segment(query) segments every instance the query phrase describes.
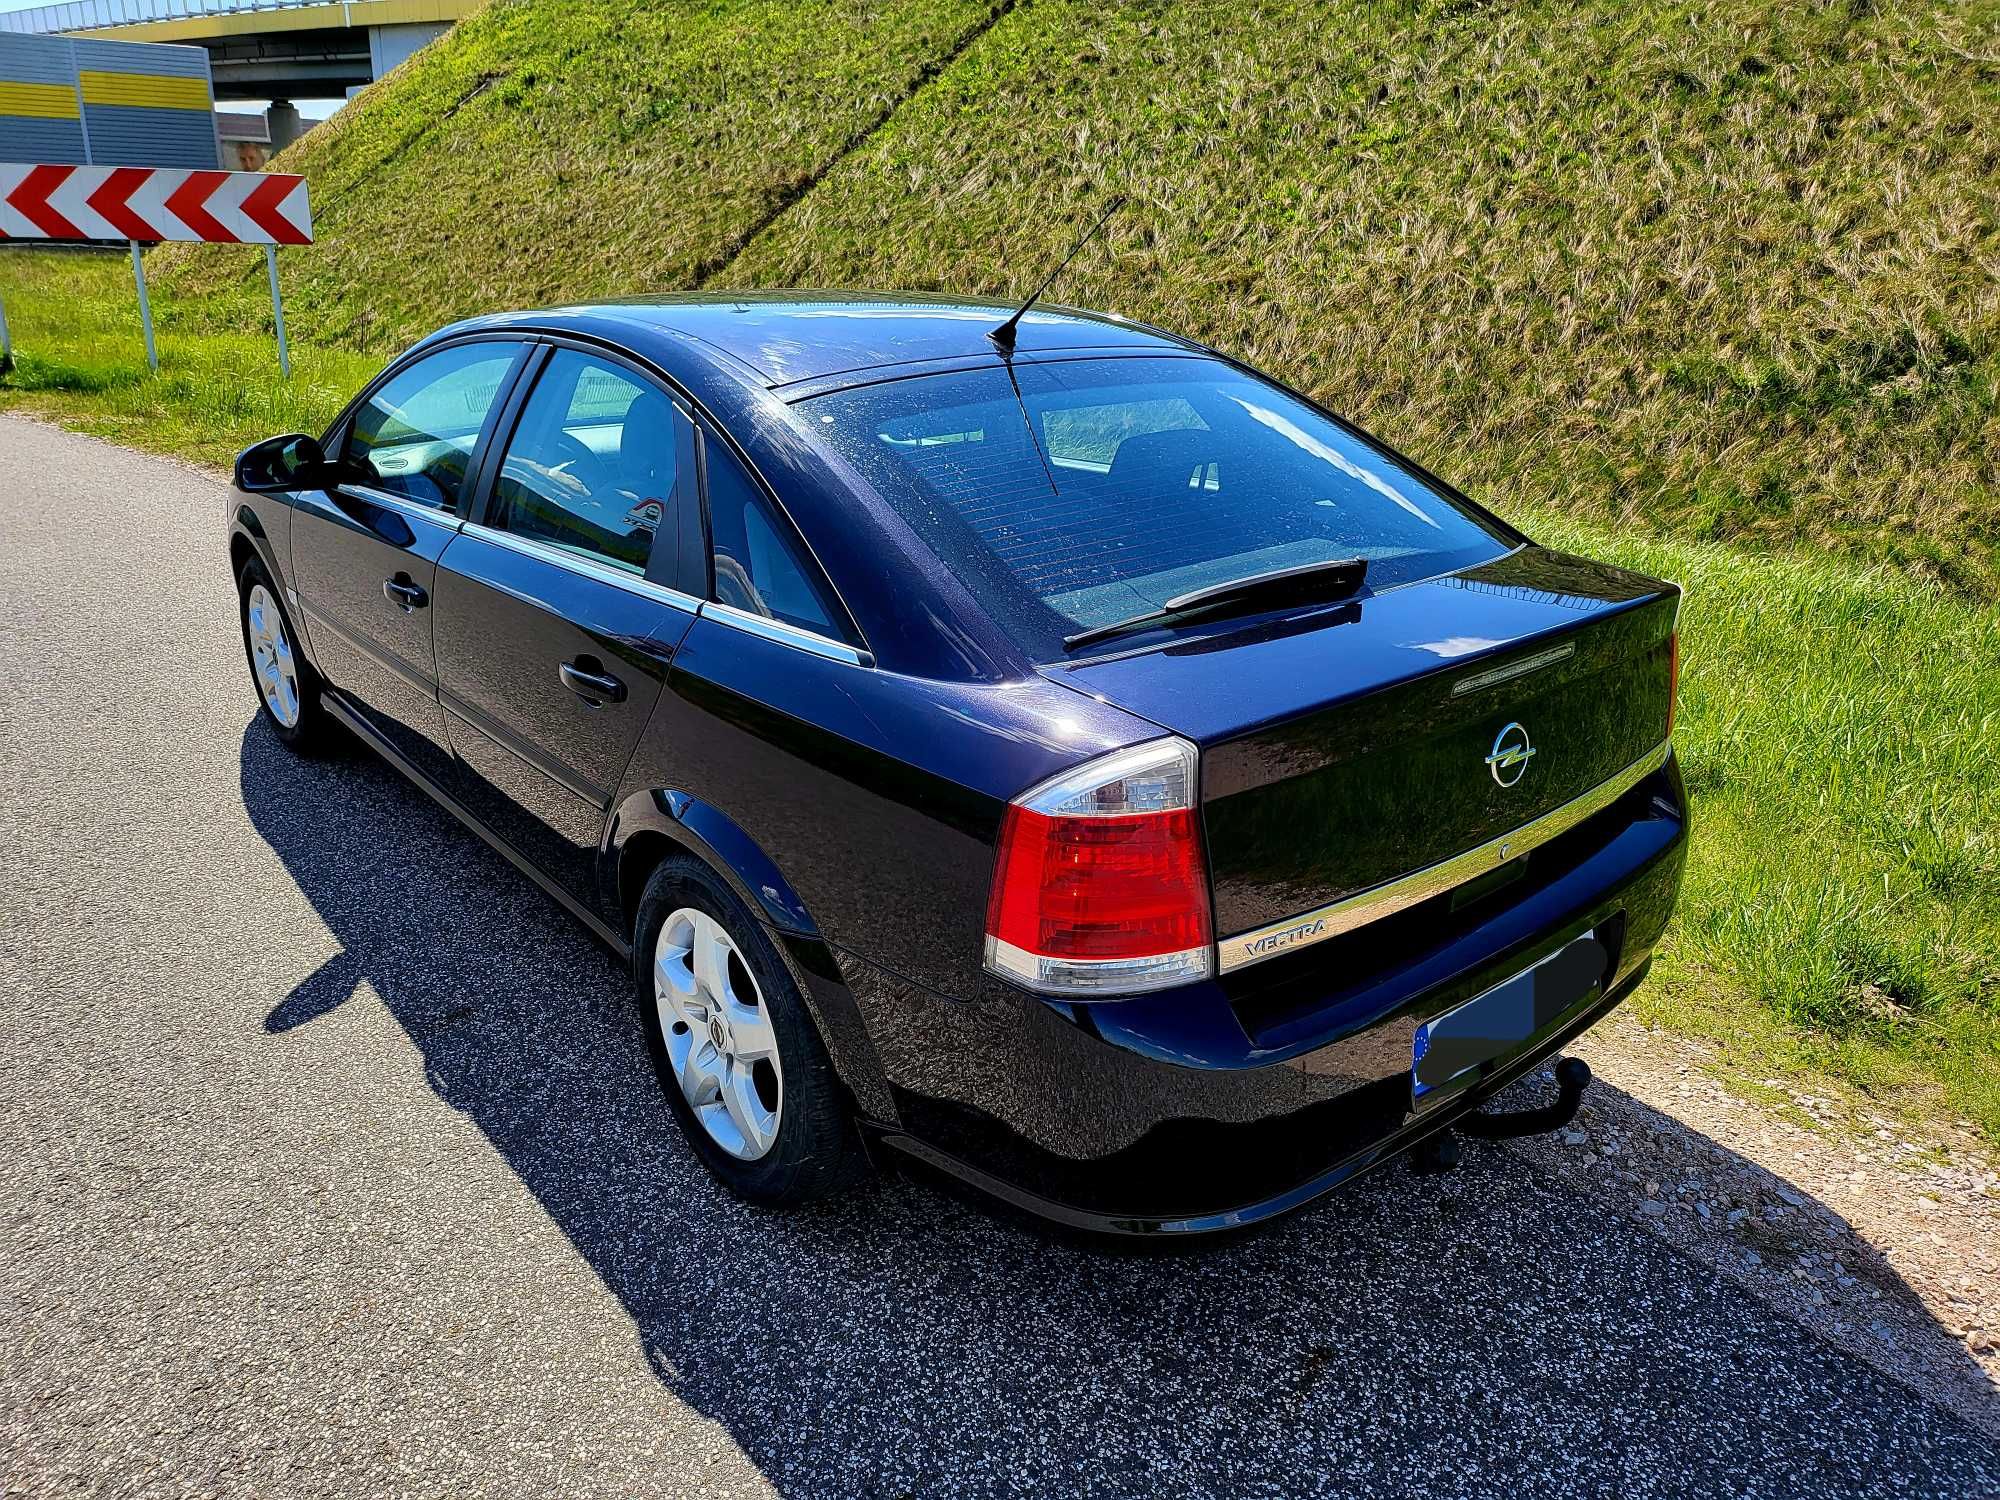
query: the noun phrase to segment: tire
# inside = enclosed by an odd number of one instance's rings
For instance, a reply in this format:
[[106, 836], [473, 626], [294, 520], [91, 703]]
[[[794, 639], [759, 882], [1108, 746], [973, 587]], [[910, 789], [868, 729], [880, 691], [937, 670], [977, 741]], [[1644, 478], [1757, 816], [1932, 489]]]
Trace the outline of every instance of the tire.
[[321, 679], [297, 648], [298, 633], [281, 603], [280, 592], [260, 560], [247, 560], [238, 576], [239, 620], [246, 658], [264, 722], [287, 748], [301, 755], [315, 755], [326, 748], [334, 729], [320, 702]]
[[789, 972], [764, 929], [725, 882], [693, 856], [673, 855], [648, 878], [637, 914], [633, 959], [635, 998], [660, 1086], [690, 1145], [709, 1171], [735, 1195], [753, 1203], [788, 1208], [821, 1198], [861, 1180], [868, 1169], [856, 1126], [815, 1024]]

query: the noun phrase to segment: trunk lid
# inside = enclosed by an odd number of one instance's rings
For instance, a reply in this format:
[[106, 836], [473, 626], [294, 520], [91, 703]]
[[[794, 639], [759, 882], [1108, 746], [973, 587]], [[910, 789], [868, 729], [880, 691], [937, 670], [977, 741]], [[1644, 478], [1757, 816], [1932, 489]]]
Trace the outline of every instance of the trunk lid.
[[1616, 568], [1531, 547], [1489, 564], [1295, 618], [1050, 669], [1050, 675], [1183, 735], [1200, 746], [1203, 819], [1219, 937], [1227, 938], [1343, 900], [1508, 834], [1600, 786], [1659, 747], [1668, 732], [1669, 646], [1679, 595], [1677, 587]]

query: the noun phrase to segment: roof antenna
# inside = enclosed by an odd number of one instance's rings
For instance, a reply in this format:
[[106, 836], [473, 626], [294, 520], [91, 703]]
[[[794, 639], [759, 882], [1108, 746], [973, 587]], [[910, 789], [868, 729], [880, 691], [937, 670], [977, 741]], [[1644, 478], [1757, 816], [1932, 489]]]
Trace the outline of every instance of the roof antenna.
[[1128, 200], [1121, 194], [1109, 204], [1095, 222], [1076, 240], [1068, 254], [1043, 280], [1020, 307], [1003, 323], [988, 332], [986, 336], [994, 345], [1002, 357], [1011, 359], [1015, 349], [1017, 325], [1046, 289], [1105, 224]]

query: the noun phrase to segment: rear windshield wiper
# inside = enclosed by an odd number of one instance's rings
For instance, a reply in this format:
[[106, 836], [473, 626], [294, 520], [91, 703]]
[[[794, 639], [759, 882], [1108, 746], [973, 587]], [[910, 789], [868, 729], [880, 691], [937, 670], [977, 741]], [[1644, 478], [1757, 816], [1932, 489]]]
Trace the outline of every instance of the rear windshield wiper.
[[1278, 569], [1206, 587], [1169, 598], [1160, 608], [1129, 618], [1088, 629], [1063, 637], [1066, 651], [1175, 617], [1211, 613], [1237, 606], [1271, 605], [1287, 602], [1332, 602], [1349, 596], [1364, 582], [1367, 559], [1356, 557]]

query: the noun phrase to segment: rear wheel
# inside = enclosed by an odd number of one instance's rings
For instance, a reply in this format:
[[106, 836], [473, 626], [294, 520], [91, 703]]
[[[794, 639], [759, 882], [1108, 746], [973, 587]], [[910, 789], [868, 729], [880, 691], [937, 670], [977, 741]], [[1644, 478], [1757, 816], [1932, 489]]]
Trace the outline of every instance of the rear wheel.
[[267, 723], [286, 746], [300, 753], [313, 753], [322, 747], [330, 731], [319, 698], [319, 681], [310, 664], [297, 651], [291, 624], [279, 602], [277, 589], [259, 560], [247, 561], [239, 575], [240, 618], [247, 660]]
[[633, 962], [637, 1001], [661, 1087], [697, 1156], [733, 1192], [750, 1201], [779, 1206], [803, 1204], [855, 1181], [867, 1170], [857, 1133], [814, 1023], [789, 973], [760, 924], [719, 877], [690, 856], [666, 860], [648, 881], [638, 915]]

